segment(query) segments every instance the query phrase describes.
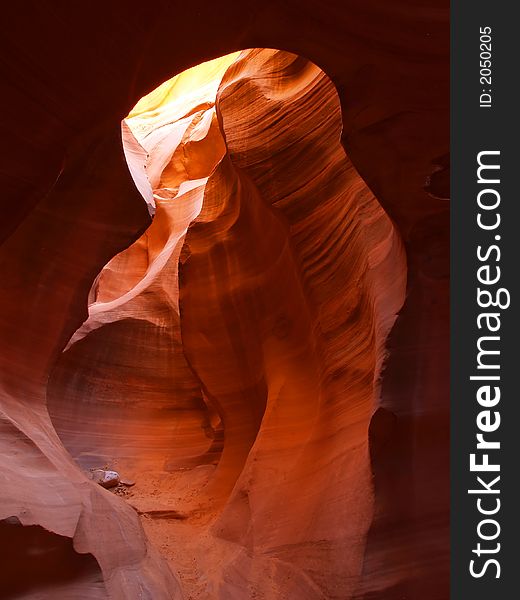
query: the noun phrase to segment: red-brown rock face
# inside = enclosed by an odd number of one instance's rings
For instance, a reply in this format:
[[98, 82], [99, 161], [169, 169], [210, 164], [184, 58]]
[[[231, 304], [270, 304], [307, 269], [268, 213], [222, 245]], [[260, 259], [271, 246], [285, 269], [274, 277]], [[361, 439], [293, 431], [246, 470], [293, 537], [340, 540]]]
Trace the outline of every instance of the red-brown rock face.
[[[198, 579], [183, 577], [174, 552], [165, 552], [186, 593], [203, 598], [246, 598], [250, 592], [269, 598], [345, 598], [353, 596], [361, 573], [366, 537], [374, 509], [368, 441], [369, 421], [379, 402], [379, 379], [386, 337], [404, 300], [406, 268], [402, 245], [389, 218], [352, 166], [340, 144], [341, 114], [335, 87], [319, 68], [303, 58], [275, 50], [252, 50], [206, 66], [208, 75], [182, 74], [160, 98], [153, 96], [122, 125], [128, 164], [154, 215], [151, 225], [135, 243], [110, 261], [97, 278], [90, 295], [89, 317], [71, 339], [50, 378], [47, 397], [50, 415], [67, 449], [83, 466], [115, 465], [138, 481], [130, 500], [141, 512], [171, 511], [183, 515], [182, 525], [164, 522], [150, 539], [191, 537]], [[145, 498], [152, 474], [159, 478], [155, 501]], [[185, 91], [184, 79], [196, 79], [196, 92]], [[201, 483], [197, 466], [204, 466], [205, 476]], [[220, 449], [212, 442], [220, 431]]]
[[[247, 24], [229, 7], [194, 16], [191, 8], [158, 7], [157, 17], [111, 14], [101, 20], [115, 35], [82, 34], [81, 24], [67, 43], [78, 62], [67, 76], [52, 44], [24, 48], [33, 61], [50, 59], [60, 98], [37, 89], [45, 119], [20, 99], [28, 120], [12, 118], [19, 139], [18, 156], [41, 156], [19, 188], [26, 196], [5, 222], [6, 240], [1, 248], [0, 331], [3, 343], [0, 354], [0, 537], [12, 551], [0, 582], [0, 597], [198, 599], [335, 600], [446, 600], [446, 414], [447, 240], [445, 192], [427, 178], [446, 162], [441, 14], [435, 7], [332, 6], [312, 9], [304, 2], [288, 9], [269, 4]], [[89, 468], [114, 469], [128, 485], [106, 490], [90, 479]], [[141, 95], [190, 65], [220, 55], [224, 58], [169, 80], [135, 105]], [[283, 47], [301, 54], [278, 50], [236, 50], [257, 45]]]

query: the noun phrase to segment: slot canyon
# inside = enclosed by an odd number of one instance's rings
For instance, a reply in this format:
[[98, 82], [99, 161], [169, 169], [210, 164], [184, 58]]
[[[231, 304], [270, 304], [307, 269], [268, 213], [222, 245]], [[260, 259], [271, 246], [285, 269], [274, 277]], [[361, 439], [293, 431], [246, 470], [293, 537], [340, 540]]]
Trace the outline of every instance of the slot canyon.
[[[12, 108], [5, 130], [11, 158], [1, 169], [5, 189], [0, 252], [0, 458], [0, 598], [203, 600], [445, 600], [448, 596], [448, 478], [449, 202], [447, 68], [447, 8], [425, 1], [410, 7], [404, 3], [271, 3], [238, 12], [232, 4], [194, 6], [159, 2], [153, 11], [137, 3], [95, 4], [86, 11], [35, 5], [37, 19], [14, 21], [5, 39], [15, 57], [5, 71]], [[92, 478], [99, 469], [118, 472], [121, 483], [107, 490]], [[390, 34], [392, 24], [405, 33], [398, 39]]]

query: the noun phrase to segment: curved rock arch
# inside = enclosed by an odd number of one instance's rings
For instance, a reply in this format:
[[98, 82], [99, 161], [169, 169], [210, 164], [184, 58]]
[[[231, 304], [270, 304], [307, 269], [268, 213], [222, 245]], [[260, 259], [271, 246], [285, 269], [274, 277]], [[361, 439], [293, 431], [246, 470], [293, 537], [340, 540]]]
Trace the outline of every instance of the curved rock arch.
[[[270, 7], [256, 22], [238, 19], [227, 8], [204, 16], [200, 34], [219, 27], [232, 46], [238, 35], [253, 41], [246, 45], [288, 45], [324, 65], [338, 85], [344, 107], [345, 138], [357, 166], [397, 223], [408, 247], [411, 281], [407, 312], [391, 344], [391, 353], [407, 360], [412, 357], [407, 383], [400, 382], [399, 371], [389, 380], [386, 398], [404, 417], [398, 429], [402, 445], [413, 436], [420, 446], [414, 459], [432, 480], [445, 481], [443, 466], [431, 459], [432, 427], [442, 432], [446, 412], [438, 372], [442, 372], [443, 322], [445, 315], [446, 280], [441, 269], [426, 266], [447, 264], [446, 244], [433, 254], [429, 242], [415, 235], [418, 224], [436, 232], [436, 239], [445, 240], [446, 205], [426, 196], [421, 187], [436, 158], [446, 152], [447, 113], [443, 108], [447, 77], [438, 41], [445, 35], [446, 22], [436, 9], [399, 10], [395, 5], [384, 27], [395, 32], [395, 25], [410, 32], [396, 43], [383, 36], [378, 26], [369, 27], [377, 11], [370, 5], [362, 14], [353, 7], [345, 28], [341, 18], [323, 19], [318, 9], [311, 24], [299, 17], [289, 22], [287, 8]], [[118, 30], [116, 15], [106, 11], [120, 46], [128, 49], [117, 78], [98, 69], [84, 70], [76, 81], [98, 82], [103, 98], [89, 97], [73, 104], [58, 103], [62, 112], [57, 120], [45, 102], [42, 115], [33, 110], [26, 124], [22, 118], [12, 120], [32, 132], [42, 123], [52, 130], [49, 147], [27, 180], [35, 197], [43, 200], [3, 247], [4, 256], [16, 258], [5, 270], [2, 331], [10, 349], [2, 357], [5, 374], [3, 410], [10, 419], [29, 432], [48, 427], [37, 403], [41, 401], [41, 384], [56, 347], [60, 348], [84, 317], [76, 313], [63, 317], [72, 297], [84, 297], [95, 272], [145, 222], [145, 216], [137, 204], [129, 210], [128, 203], [118, 203], [109, 187], [94, 200], [89, 167], [82, 159], [87, 144], [92, 161], [112, 166], [112, 173], [95, 173], [118, 189], [125, 183], [124, 167], [116, 153], [118, 132], [104, 124], [116, 113], [125, 114], [123, 107], [139, 97], [138, 86], [128, 93], [137, 72], [146, 73], [139, 86], [151, 87], [154, 71], [169, 69], [161, 58], [167, 54], [161, 30], [167, 28], [164, 12], [145, 20], [144, 29], [150, 33], [150, 51], [138, 70], [136, 65], [144, 47], [123, 43], [123, 26]], [[117, 63], [113, 49], [107, 52], [87, 15], [75, 25], [76, 39], [67, 43], [78, 58], [89, 48], [89, 57], [106, 54]], [[438, 514], [442, 524], [442, 498], [420, 483], [425, 477], [413, 470], [415, 498], [424, 514]], [[56, 49], [51, 45], [42, 53], [41, 33], [29, 31], [26, 50], [36, 59], [53, 63], [56, 78], [66, 80], [64, 61], [52, 59]], [[209, 36], [207, 46], [198, 48], [185, 36], [186, 48], [182, 53], [184, 64], [228, 51]], [[65, 139], [69, 148], [62, 176], [45, 199], [46, 182], [55, 180]], [[419, 398], [433, 416], [416, 417], [410, 398]], [[72, 17], [65, 13], [58, 22], [47, 21], [49, 37]], [[68, 237], [50, 223], [74, 224], [75, 240]], [[85, 106], [97, 128], [89, 132], [79, 125], [85, 117]], [[325, 38], [335, 40], [338, 49], [331, 50], [312, 41]], [[27, 422], [27, 409], [20, 411], [15, 400], [21, 394], [32, 415]], [[24, 325], [21, 336], [11, 333], [21, 314]], [[402, 58], [414, 54], [423, 60], [417, 67]], [[374, 81], [383, 88], [373, 109]], [[423, 575], [413, 589], [430, 589]], [[38, 311], [50, 307], [44, 324], [37, 317]], [[410, 392], [418, 386], [417, 372], [422, 373], [419, 397]], [[139, 30], [144, 23], [130, 20], [130, 29]], [[19, 147], [30, 159], [32, 151], [20, 141]], [[106, 225], [122, 215], [117, 230]], [[27, 240], [43, 240], [44, 251], [38, 256], [39, 245]], [[44, 146], [38, 137], [33, 147], [39, 151]], [[72, 256], [76, 260], [73, 271], [66, 265]], [[388, 144], [398, 149], [394, 156], [388, 152]], [[266, 19], [281, 24], [278, 32]], [[19, 209], [27, 212], [29, 204], [22, 202]], [[39, 288], [45, 291], [45, 301], [36, 292]], [[22, 101], [14, 110], [27, 110]], [[428, 349], [433, 341], [436, 349], [433, 355]], [[381, 46], [368, 49], [375, 39]], [[55, 284], [66, 277], [65, 287]], [[89, 44], [81, 42], [88, 32]], [[20, 288], [26, 291], [26, 297], [19, 296]], [[46, 267], [51, 256], [53, 268]], [[389, 76], [380, 75], [388, 67]], [[430, 38], [422, 37], [428, 28]], [[306, 3], [299, 10], [309, 11]], [[385, 139], [386, 145], [373, 142]], [[355, 34], [366, 30], [366, 36]]]

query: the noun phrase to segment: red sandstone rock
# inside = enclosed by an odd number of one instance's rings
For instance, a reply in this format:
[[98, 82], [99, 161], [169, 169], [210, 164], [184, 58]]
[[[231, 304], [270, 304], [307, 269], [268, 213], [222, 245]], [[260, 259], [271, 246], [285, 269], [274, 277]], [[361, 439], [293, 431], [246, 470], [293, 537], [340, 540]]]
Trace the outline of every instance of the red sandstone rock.
[[[223, 66], [201, 112], [199, 95], [176, 98], [176, 86], [167, 98], [143, 100], [122, 127], [133, 131], [129, 162], [132, 172], [146, 173], [152, 195], [153, 223], [133, 245], [110, 261], [99, 275], [90, 294], [89, 317], [72, 338], [49, 383], [48, 405], [57, 430], [71, 454], [81, 460], [86, 448], [127, 468], [142, 469], [154, 450], [143, 416], [156, 410], [156, 433], [170, 427], [157, 411], [172, 411], [172, 425], [191, 425], [193, 439], [213, 410], [223, 426], [224, 442], [215, 472], [191, 499], [180, 498], [174, 509], [203, 511], [213, 518], [204, 528], [193, 525], [192, 537], [201, 539], [199, 564], [208, 581], [203, 598], [214, 588], [218, 596], [229, 597], [241, 571], [249, 573], [247, 585], [260, 594], [287, 597], [352, 597], [361, 571], [365, 538], [372, 518], [373, 502], [367, 433], [371, 416], [378, 404], [379, 378], [385, 339], [405, 296], [406, 268], [402, 246], [390, 220], [352, 166], [340, 144], [341, 116], [335, 87], [319, 68], [293, 54], [255, 49], [230, 58]], [[106, 423], [110, 441], [121, 435], [123, 454], [115, 447], [108, 456], [103, 431], [73, 426], [73, 439], [63, 415], [72, 410], [82, 423], [93, 411], [97, 422]], [[236, 544], [237, 554], [222, 561], [214, 574], [210, 548], [222, 546], [222, 540]], [[140, 397], [121, 393], [115, 368], [142, 390]], [[157, 334], [169, 336], [169, 345], [158, 354], [146, 346]], [[132, 147], [141, 143], [146, 169], [140, 169]], [[128, 454], [139, 436], [144, 441], [132, 463]], [[177, 469], [193, 465], [193, 459], [176, 455]], [[287, 515], [278, 508], [290, 497], [292, 507]], [[159, 377], [170, 389], [160, 396]], [[194, 401], [198, 393], [207, 414]], [[151, 362], [142, 355], [151, 352], [157, 357]], [[268, 576], [276, 564], [275, 584]], [[207, 66], [209, 81], [217, 69]], [[97, 349], [111, 348], [111, 357]], [[157, 510], [143, 513], [157, 518]]]
[[[267, 5], [251, 20], [226, 5], [197, 16], [197, 36], [189, 27], [172, 37], [171, 23], [194, 23], [193, 7], [162, 8], [151, 15], [126, 7], [125, 18], [111, 6], [76, 17], [35, 12], [34, 23], [8, 19], [12, 76], [10, 123], [4, 142], [9, 149], [2, 190], [12, 197], [3, 225], [10, 234], [1, 249], [1, 454], [10, 458], [2, 468], [0, 518], [19, 517], [6, 535], [14, 548], [59, 549], [62, 561], [49, 561], [46, 579], [33, 563], [21, 566], [33, 590], [53, 588], [54, 597], [114, 598], [183, 598], [189, 589], [201, 598], [246, 598], [261, 592], [269, 598], [399, 598], [446, 598], [446, 452], [442, 451], [446, 431], [447, 231], [445, 192], [431, 197], [424, 187], [447, 145], [447, 27], [438, 5], [309, 5]], [[258, 42], [292, 49], [320, 64], [339, 87], [343, 118], [332, 85], [313, 65], [285, 54], [259, 53], [252, 62], [241, 58], [222, 81], [216, 112], [228, 151], [205, 184], [201, 211], [158, 210], [150, 228], [145, 204], [133, 188], [121, 151], [118, 122], [142, 94], [186, 66]], [[63, 447], [84, 464], [114, 455], [149, 490], [151, 510], [141, 520], [125, 502], [90, 483]], [[380, 403], [397, 416], [381, 453], [368, 445], [370, 416]], [[407, 246], [409, 291], [406, 304], [386, 346], [387, 366], [380, 381], [385, 339], [403, 299], [404, 259], [400, 238]], [[184, 174], [175, 166], [164, 187], [173, 189]], [[152, 518], [155, 510], [188, 515], [189, 519]], [[196, 206], [200, 184], [185, 193], [190, 209]], [[92, 310], [96, 300], [111, 303], [114, 310]], [[153, 206], [142, 171], [140, 191]], [[87, 303], [87, 291], [105, 264]], [[178, 216], [193, 223], [177, 229]], [[137, 164], [145, 154], [134, 144]], [[338, 143], [341, 130], [349, 158]], [[374, 499], [371, 471], [377, 473]]]
[[136, 482], [132, 480], [123, 478], [121, 479], [120, 480], [120, 484], [127, 487], [132, 487], [134, 486]]

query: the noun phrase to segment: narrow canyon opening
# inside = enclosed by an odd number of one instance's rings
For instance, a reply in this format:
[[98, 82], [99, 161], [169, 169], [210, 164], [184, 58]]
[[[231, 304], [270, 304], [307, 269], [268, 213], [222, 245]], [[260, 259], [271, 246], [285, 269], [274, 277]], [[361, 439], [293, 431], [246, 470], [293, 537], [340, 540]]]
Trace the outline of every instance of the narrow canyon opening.
[[188, 598], [351, 598], [362, 568], [366, 536], [374, 513], [368, 431], [371, 417], [377, 409], [386, 338], [405, 299], [406, 255], [393, 224], [350, 161], [341, 144], [341, 111], [337, 91], [327, 75], [307, 59], [281, 50], [249, 49], [209, 61], [173, 77], [141, 99], [122, 122], [123, 148], [130, 173], [150, 212], [150, 225], [138, 240], [107, 263], [94, 281], [88, 300], [88, 318], [72, 337], [52, 370], [47, 389], [47, 407], [61, 441], [82, 469], [111, 468], [136, 484], [119, 492], [139, 513], [147, 536], [167, 559]]

